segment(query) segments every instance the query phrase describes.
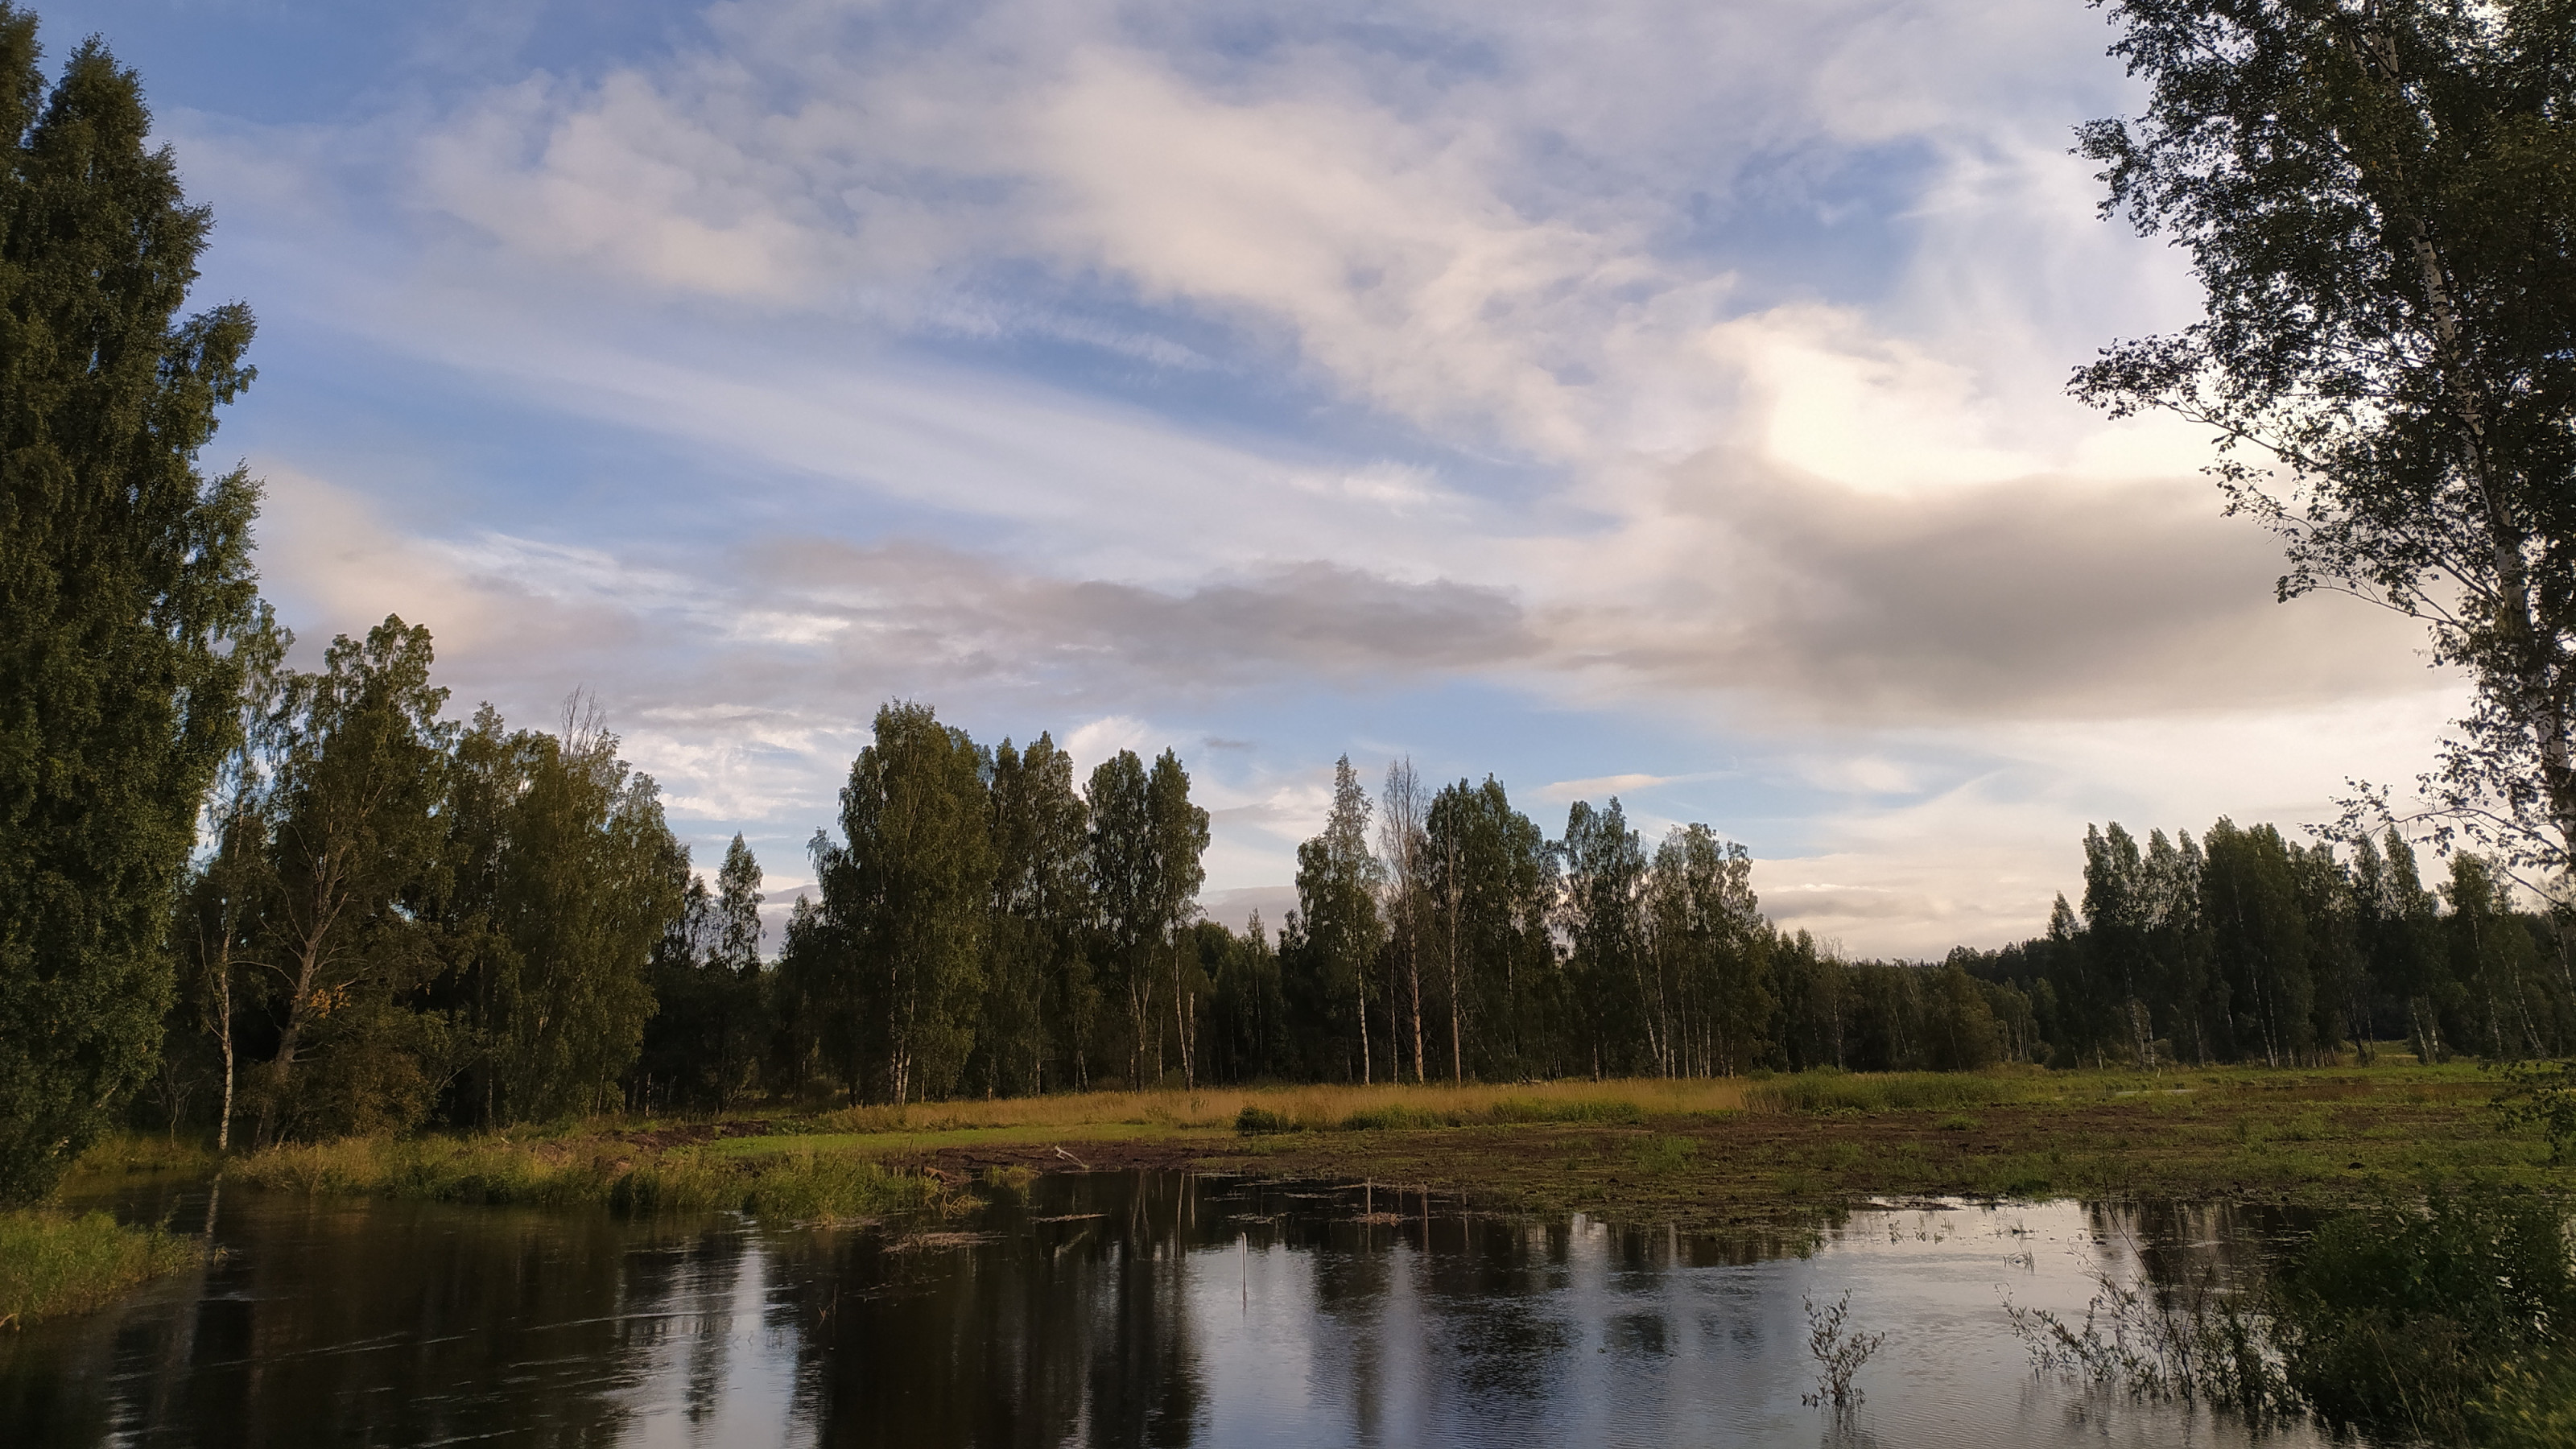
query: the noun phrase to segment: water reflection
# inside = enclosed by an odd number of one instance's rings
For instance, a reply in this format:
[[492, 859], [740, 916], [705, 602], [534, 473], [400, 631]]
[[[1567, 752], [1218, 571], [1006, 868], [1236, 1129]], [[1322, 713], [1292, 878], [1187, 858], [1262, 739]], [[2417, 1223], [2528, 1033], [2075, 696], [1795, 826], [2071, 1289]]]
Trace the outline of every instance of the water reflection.
[[[2097, 1270], [2228, 1284], [2260, 1272], [2286, 1224], [2243, 1209], [1917, 1205], [1858, 1213], [1823, 1234], [1766, 1243], [1483, 1219], [1416, 1192], [1286, 1187], [1168, 1173], [1060, 1177], [910, 1241], [861, 1230], [769, 1232], [729, 1219], [643, 1225], [592, 1215], [231, 1195], [217, 1215], [225, 1257], [193, 1279], [160, 1285], [111, 1315], [36, 1329], [0, 1344], [0, 1418], [11, 1444], [426, 1444], [491, 1439], [552, 1445], [1974, 1444], [2238, 1444], [2245, 1436], [2220, 1421], [2034, 1380], [2002, 1314], [2003, 1300], [2080, 1312]], [[1859, 1379], [1867, 1401], [1845, 1425], [1798, 1401], [1814, 1384], [1803, 1304], [1851, 1290], [1854, 1323], [1887, 1339]], [[206, 1209], [203, 1189], [129, 1194], [121, 1213], [191, 1222]]]

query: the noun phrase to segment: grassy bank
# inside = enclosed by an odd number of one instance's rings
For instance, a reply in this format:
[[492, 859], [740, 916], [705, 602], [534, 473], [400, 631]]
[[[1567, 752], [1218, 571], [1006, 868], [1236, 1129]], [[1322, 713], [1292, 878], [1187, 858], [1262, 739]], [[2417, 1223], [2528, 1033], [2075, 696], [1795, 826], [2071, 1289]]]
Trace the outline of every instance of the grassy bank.
[[281, 1192], [545, 1206], [603, 1205], [629, 1212], [741, 1210], [769, 1222], [847, 1222], [938, 1210], [948, 1205], [949, 1184], [936, 1173], [890, 1169], [868, 1155], [793, 1147], [752, 1158], [726, 1154], [703, 1142], [658, 1143], [651, 1128], [629, 1134], [582, 1130], [521, 1141], [498, 1135], [394, 1140], [359, 1138], [314, 1145], [290, 1145], [238, 1158], [224, 1168], [227, 1180]]
[[1423, 1186], [1498, 1210], [1713, 1227], [1801, 1219], [1875, 1197], [1919, 1195], [2090, 1195], [2351, 1205], [2437, 1181], [2563, 1190], [2576, 1175], [2552, 1166], [2538, 1129], [2507, 1125], [2490, 1107], [2499, 1079], [2474, 1067], [1866, 1075], [1825, 1073], [1757, 1080], [1119, 1092], [691, 1120], [602, 1119], [536, 1133], [296, 1146], [234, 1159], [232, 1178], [273, 1190], [536, 1204], [605, 1204], [629, 1210], [740, 1208], [772, 1222], [876, 1218], [972, 1206], [965, 1185], [979, 1174], [1112, 1167], [1174, 1167]]
[[196, 1266], [203, 1258], [203, 1246], [194, 1240], [157, 1229], [120, 1226], [105, 1212], [76, 1215], [42, 1210], [0, 1213], [0, 1328], [16, 1328], [43, 1319], [90, 1311], [150, 1279]]
[[1547, 1215], [1579, 1210], [1614, 1220], [1714, 1228], [1795, 1219], [1874, 1198], [1923, 1195], [2030, 1197], [2057, 1195], [2284, 1202], [2339, 1208], [2438, 1182], [2558, 1189], [2576, 1184], [2576, 1176], [2547, 1166], [2548, 1146], [2536, 1130], [2507, 1128], [2489, 1107], [2498, 1082], [2471, 1067], [2353, 1071], [1849, 1076], [1824, 1074], [1748, 1083], [1740, 1111], [1646, 1112], [1638, 1124], [1463, 1125], [1429, 1130], [1262, 1135], [1244, 1138], [1220, 1160], [1266, 1172], [1417, 1183], [1501, 1209]]

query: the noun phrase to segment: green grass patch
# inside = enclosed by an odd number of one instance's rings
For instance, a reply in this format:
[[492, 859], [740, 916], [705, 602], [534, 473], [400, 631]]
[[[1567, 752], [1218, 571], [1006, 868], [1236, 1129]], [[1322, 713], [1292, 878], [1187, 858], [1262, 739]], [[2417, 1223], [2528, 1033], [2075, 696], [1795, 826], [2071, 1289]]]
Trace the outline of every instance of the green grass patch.
[[1753, 1084], [1745, 1092], [1748, 1108], [1778, 1112], [1878, 1114], [1893, 1111], [1939, 1110], [1954, 1111], [2050, 1098], [2066, 1091], [2065, 1081], [2027, 1072], [1850, 1074], [1832, 1071], [1815, 1071]]
[[196, 1240], [154, 1228], [125, 1227], [101, 1211], [78, 1216], [41, 1210], [0, 1213], [0, 1327], [20, 1327], [39, 1320], [94, 1310], [150, 1279], [191, 1268], [203, 1261], [204, 1249]]
[[947, 1193], [937, 1178], [888, 1168], [864, 1154], [819, 1148], [813, 1138], [791, 1138], [759, 1155], [714, 1150], [721, 1143], [654, 1151], [617, 1140], [519, 1143], [501, 1137], [432, 1139], [360, 1139], [276, 1148], [233, 1161], [226, 1176], [261, 1189], [315, 1195], [363, 1196], [548, 1207], [601, 1206], [632, 1215], [740, 1210], [768, 1222], [824, 1222], [879, 1218], [943, 1207]]
[[1233, 1128], [1239, 1135], [1248, 1136], [1272, 1135], [1298, 1131], [1300, 1126], [1289, 1116], [1258, 1105], [1247, 1105], [1239, 1112]]
[[1579, 1099], [1505, 1098], [1494, 1103], [1489, 1110], [1491, 1121], [1504, 1124], [1533, 1123], [1586, 1123], [1640, 1125], [1646, 1120], [1644, 1111], [1636, 1102], [1623, 1099]]
[[1363, 1131], [1434, 1129], [1454, 1125], [1445, 1115], [1412, 1106], [1393, 1104], [1364, 1109], [1347, 1115], [1338, 1125], [1344, 1130]]
[[1658, 1175], [1676, 1173], [1688, 1167], [1697, 1155], [1699, 1145], [1695, 1140], [1685, 1137], [1662, 1135], [1637, 1144], [1634, 1150], [1634, 1160], [1639, 1170]]

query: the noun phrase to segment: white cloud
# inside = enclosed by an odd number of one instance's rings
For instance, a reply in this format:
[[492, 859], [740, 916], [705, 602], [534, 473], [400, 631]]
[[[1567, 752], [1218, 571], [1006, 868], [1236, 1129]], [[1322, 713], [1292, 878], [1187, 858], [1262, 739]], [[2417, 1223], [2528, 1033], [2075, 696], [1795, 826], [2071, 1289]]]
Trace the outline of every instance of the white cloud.
[[[595, 481], [585, 507], [538, 518], [433, 514], [274, 441], [263, 563], [303, 620], [358, 629], [391, 608], [432, 622], [460, 690], [543, 711], [574, 682], [602, 685], [678, 811], [808, 828], [883, 698], [921, 697], [1019, 736], [1064, 720], [1081, 763], [1215, 733], [1258, 743], [1192, 764], [1219, 819], [1211, 881], [1274, 886], [1324, 807], [1315, 767], [1343, 747], [1441, 729], [1380, 706], [1465, 682], [1525, 706], [1547, 800], [1635, 791], [1640, 822], [1759, 775], [1795, 800], [1764, 870], [1783, 909], [1878, 950], [2018, 929], [2062, 872], [2066, 826], [2117, 801], [2196, 815], [2309, 808], [2332, 759], [2411, 760], [2430, 734], [2408, 629], [2325, 601], [2271, 605], [2272, 543], [2217, 516], [2192, 428], [2104, 421], [2061, 396], [2066, 368], [2103, 340], [2187, 319], [2194, 296], [2170, 254], [2091, 218], [2094, 181], [2065, 152], [2067, 123], [2120, 103], [2098, 16], [2051, 0], [1861, 0], [1277, 9], [1012, 1], [919, 14], [804, 0], [748, 0], [708, 11], [703, 45], [504, 81], [340, 131], [199, 120], [181, 151], [312, 335], [430, 369], [562, 429], [611, 435], [691, 482]], [[2404, 722], [2361, 743], [2275, 738], [2382, 716]], [[358, 173], [393, 177], [411, 211], [372, 208]]]

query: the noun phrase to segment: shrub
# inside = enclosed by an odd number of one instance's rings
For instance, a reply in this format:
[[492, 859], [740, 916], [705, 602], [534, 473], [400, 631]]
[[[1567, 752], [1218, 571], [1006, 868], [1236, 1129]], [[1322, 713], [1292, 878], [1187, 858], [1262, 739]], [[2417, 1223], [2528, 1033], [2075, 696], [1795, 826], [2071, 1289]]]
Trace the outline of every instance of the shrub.
[[2316, 1233], [2278, 1288], [2274, 1317], [2291, 1383], [2329, 1423], [2449, 1443], [2471, 1438], [2481, 1401], [2564, 1353], [2562, 1334], [2576, 1322], [2576, 1272], [2571, 1272], [2565, 1214], [2552, 1204], [2526, 1197], [2455, 1198], [2437, 1192], [2421, 1212], [2394, 1205], [2337, 1219]]
[[1647, 1173], [1664, 1174], [1676, 1172], [1687, 1166], [1698, 1150], [1698, 1142], [1685, 1137], [1660, 1136], [1638, 1145], [1635, 1155], [1638, 1167]]
[[1248, 1136], [1280, 1134], [1298, 1130], [1297, 1124], [1287, 1116], [1259, 1106], [1245, 1105], [1236, 1117], [1234, 1129], [1238, 1134]]

